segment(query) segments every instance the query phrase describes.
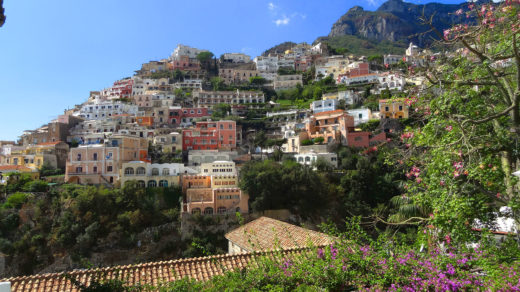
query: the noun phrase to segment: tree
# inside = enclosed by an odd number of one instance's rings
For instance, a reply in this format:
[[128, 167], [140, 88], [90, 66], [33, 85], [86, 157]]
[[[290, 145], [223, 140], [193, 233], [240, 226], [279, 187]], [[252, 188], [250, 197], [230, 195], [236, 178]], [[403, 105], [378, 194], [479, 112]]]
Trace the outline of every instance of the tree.
[[264, 131], [261, 130], [256, 133], [254, 137], [253, 144], [255, 148], [258, 147], [260, 147], [261, 157], [263, 154], [263, 148], [266, 146], [267, 138]]
[[211, 61], [214, 56], [214, 54], [208, 51], [202, 51], [204, 52], [200, 52], [196, 57], [199, 62], [200, 62], [201, 66], [204, 70], [209, 73], [211, 70]]
[[240, 185], [241, 189], [248, 193], [250, 197], [251, 206], [255, 211], [259, 211], [273, 209], [289, 209], [296, 214], [306, 218], [310, 218], [319, 216], [319, 211], [327, 207], [327, 188], [322, 177], [321, 177], [309, 167], [297, 163], [293, 161], [287, 160], [280, 164], [280, 163], [270, 160], [266, 160], [257, 162], [253, 161], [247, 164], [242, 168], [240, 176]]
[[520, 137], [520, 59], [518, 6], [507, 1], [497, 5], [483, 5], [479, 8], [473, 3], [469, 3], [466, 10], [459, 10], [455, 14], [475, 16], [479, 24], [473, 26], [459, 25], [438, 34], [445, 51], [452, 50], [449, 54], [432, 57], [430, 65], [423, 71], [409, 67], [409, 74], [417, 74], [427, 77], [431, 86], [418, 97], [414, 95], [407, 98], [407, 103], [416, 108], [423, 115], [415, 117], [420, 121], [411, 127], [403, 135], [406, 172], [409, 179], [406, 193], [401, 196], [416, 206], [430, 211], [430, 215], [398, 216], [393, 217], [404, 219], [406, 223], [429, 224], [440, 227], [442, 231], [460, 239], [468, 239], [470, 228], [476, 218], [485, 223], [491, 223], [494, 218], [493, 213], [506, 204], [512, 208], [515, 221], [519, 223], [520, 201], [518, 179], [511, 174], [520, 167], [519, 143]]
[[221, 103], [216, 105], [215, 104], [213, 111], [212, 116], [214, 119], [218, 119], [223, 118], [231, 114], [231, 107], [229, 104]]
[[211, 83], [214, 91], [217, 91], [221, 90], [226, 87], [225, 86], [224, 81], [219, 77], [212, 77], [210, 80]]
[[256, 76], [254, 77], [250, 77], [249, 81], [250, 85], [258, 87], [262, 86], [268, 82], [266, 79], [260, 76]]

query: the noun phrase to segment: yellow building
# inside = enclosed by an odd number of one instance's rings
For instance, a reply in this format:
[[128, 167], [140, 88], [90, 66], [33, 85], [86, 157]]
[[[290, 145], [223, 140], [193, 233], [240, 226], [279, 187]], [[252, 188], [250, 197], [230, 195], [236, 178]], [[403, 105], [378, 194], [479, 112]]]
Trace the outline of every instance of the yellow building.
[[381, 118], [390, 118], [394, 119], [409, 118], [409, 108], [405, 103], [404, 99], [383, 99], [379, 101], [379, 106], [380, 114]]

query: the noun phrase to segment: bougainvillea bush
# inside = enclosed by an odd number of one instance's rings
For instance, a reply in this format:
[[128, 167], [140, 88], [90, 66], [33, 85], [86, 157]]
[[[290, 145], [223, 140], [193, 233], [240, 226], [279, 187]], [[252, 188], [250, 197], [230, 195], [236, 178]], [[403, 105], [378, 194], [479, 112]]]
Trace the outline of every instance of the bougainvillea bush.
[[513, 239], [508, 239], [499, 244], [491, 237], [470, 245], [455, 246], [449, 238], [435, 239], [434, 232], [426, 229], [420, 232], [419, 241], [425, 243], [412, 246], [395, 242], [395, 238], [385, 235], [376, 240], [369, 239], [354, 221], [350, 231], [339, 235], [336, 243], [329, 246], [310, 248], [303, 252], [295, 254], [279, 252], [257, 258], [255, 263], [246, 269], [229, 272], [222, 276], [218, 276], [207, 282], [198, 282], [187, 279], [170, 283], [162, 287], [163, 291], [253, 291], [384, 291], [471, 291], [478, 290], [489, 291], [520, 291], [520, 264], [516, 259], [519, 254], [518, 246]]

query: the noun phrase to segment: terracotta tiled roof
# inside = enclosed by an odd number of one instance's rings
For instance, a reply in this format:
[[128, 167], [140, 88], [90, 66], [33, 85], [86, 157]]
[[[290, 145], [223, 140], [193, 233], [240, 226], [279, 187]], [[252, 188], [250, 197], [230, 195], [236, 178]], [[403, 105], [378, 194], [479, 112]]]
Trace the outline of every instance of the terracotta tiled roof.
[[310, 244], [314, 246], [322, 246], [332, 244], [333, 238], [326, 234], [314, 231], [300, 227], [281, 221], [266, 217], [261, 217], [230, 232], [225, 235], [226, 238], [246, 251], [258, 251], [278, 249], [283, 249], [302, 248], [309, 247]]
[[24, 171], [29, 172], [34, 170], [30, 168], [25, 166], [17, 165], [2, 165], [4, 166], [0, 166], [0, 171]]
[[[69, 272], [41, 274], [35, 275], [0, 279], [0, 282], [11, 282], [11, 292], [34, 291], [68, 291], [75, 292], [80, 290], [70, 281], [70, 278], [74, 279], [84, 285], [88, 286], [92, 282], [101, 279], [118, 279], [131, 286], [142, 285], [152, 285], [156, 286], [162, 283], [172, 282], [180, 279], [186, 277], [201, 281], [208, 280], [217, 275], [221, 275], [225, 272], [237, 269], [241, 269], [249, 265], [254, 265], [255, 260], [258, 256], [267, 255], [274, 258], [275, 253], [269, 252], [267, 253], [246, 253], [230, 255], [230, 254], [196, 258], [190, 258], [177, 260], [145, 263], [141, 264], [103, 268], [82, 270], [77, 270]], [[306, 252], [306, 249], [294, 249], [290, 250], [282, 251], [283, 256], [292, 256]]]

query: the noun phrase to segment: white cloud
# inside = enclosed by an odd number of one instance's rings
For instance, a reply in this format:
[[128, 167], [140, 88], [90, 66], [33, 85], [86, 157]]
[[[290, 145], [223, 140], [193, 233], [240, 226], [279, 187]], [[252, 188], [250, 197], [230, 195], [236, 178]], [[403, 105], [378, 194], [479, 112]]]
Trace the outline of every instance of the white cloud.
[[289, 24], [290, 20], [290, 18], [285, 15], [283, 15], [282, 18], [274, 20], [273, 22], [277, 25], [276, 26], [286, 25]]
[[275, 4], [271, 2], [269, 2], [268, 5], [268, 9], [272, 11], [276, 9], [277, 6]]
[[376, 0], [366, 0], [364, 1], [368, 2], [369, 5], [374, 6], [378, 6], [378, 4]]

